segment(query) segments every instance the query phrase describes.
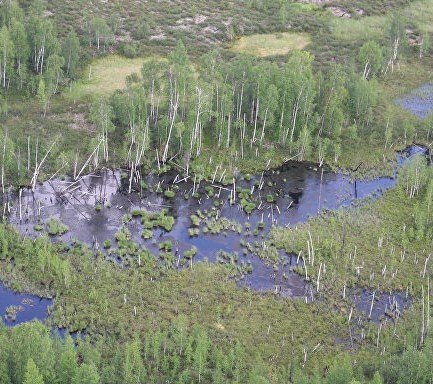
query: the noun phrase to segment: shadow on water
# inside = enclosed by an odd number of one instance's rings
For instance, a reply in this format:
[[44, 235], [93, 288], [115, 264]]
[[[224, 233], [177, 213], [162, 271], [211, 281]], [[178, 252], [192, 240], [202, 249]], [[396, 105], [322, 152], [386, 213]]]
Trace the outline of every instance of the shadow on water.
[[[85, 176], [76, 181], [70, 179], [54, 179], [37, 185], [34, 192], [28, 189], [22, 189], [21, 200], [16, 196], [12, 201], [9, 220], [23, 235], [34, 237], [39, 236], [41, 227], [50, 218], [56, 218], [69, 227], [68, 232], [54, 239], [68, 243], [77, 240], [101, 249], [101, 245], [108, 239], [115, 245], [114, 236], [121, 226], [125, 226], [131, 233], [132, 240], [155, 255], [159, 253], [158, 243], [168, 240], [172, 242], [174, 257], [178, 258], [193, 247], [198, 250], [193, 262], [205, 260], [212, 262], [221, 262], [220, 251], [230, 254], [230, 263], [246, 266], [240, 273], [240, 284], [258, 292], [273, 292], [284, 297], [311, 299], [311, 288], [302, 277], [293, 271], [295, 265], [292, 257], [281, 255], [273, 262], [265, 262], [244, 246], [247, 241], [265, 244], [267, 233], [272, 225], [288, 226], [303, 222], [325, 210], [331, 210], [350, 205], [355, 201], [369, 196], [374, 197], [395, 186], [397, 177], [383, 177], [372, 180], [354, 182], [348, 176], [319, 168], [315, 164], [290, 162], [277, 169], [267, 171], [251, 177], [237, 177], [235, 195], [231, 185], [200, 182], [191, 178], [181, 181], [182, 176], [172, 170], [160, 176], [151, 174], [133, 183], [134, 193], [128, 194], [128, 179], [122, 178], [120, 171], [104, 170], [92, 175]], [[124, 223], [124, 217], [137, 208], [156, 212], [165, 207], [176, 220], [170, 233], [160, 229], [153, 229], [153, 238], [146, 240], [141, 237], [143, 227], [138, 218], [133, 218]], [[198, 226], [198, 236], [191, 236], [189, 230], [192, 226], [190, 217], [199, 211], [208, 218], [217, 217], [227, 219], [237, 230], [223, 229], [211, 235], [206, 220]], [[426, 150], [417, 145], [397, 154], [398, 165], [396, 170], [415, 154], [425, 154]], [[242, 193], [254, 207], [251, 213], [246, 213], [242, 201]], [[167, 189], [175, 192], [173, 197], [163, 195]], [[0, 305], [4, 306], [4, 300], [0, 299]]]

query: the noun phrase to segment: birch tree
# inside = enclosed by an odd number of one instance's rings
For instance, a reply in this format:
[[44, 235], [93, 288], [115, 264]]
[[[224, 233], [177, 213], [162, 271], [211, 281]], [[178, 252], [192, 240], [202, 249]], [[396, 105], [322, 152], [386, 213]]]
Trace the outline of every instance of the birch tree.
[[315, 85], [312, 73], [312, 68], [313, 56], [307, 52], [298, 52], [291, 57], [285, 65], [282, 75], [284, 79], [283, 84], [284, 89], [282, 93], [284, 102], [284, 117], [283, 125], [285, 125], [281, 139], [283, 146], [288, 141], [291, 146], [304, 125], [308, 124], [312, 113], [313, 103], [315, 95]]
[[1, 25], [5, 25], [9, 28], [13, 19], [21, 21], [25, 20], [24, 19], [24, 13], [16, 0], [9, 0], [3, 1], [0, 5], [0, 11]]
[[348, 106], [352, 112], [352, 116], [358, 125], [366, 127], [369, 126], [373, 118], [373, 112], [377, 103], [378, 95], [378, 83], [376, 79], [373, 79], [369, 81], [364, 81], [364, 79], [360, 77], [355, 76], [350, 79], [350, 84], [348, 88], [349, 93]]
[[400, 15], [395, 12], [391, 17], [388, 24], [389, 34], [389, 58], [386, 70], [390, 67], [393, 72], [394, 67], [398, 59], [401, 50], [401, 46], [404, 42], [405, 36], [404, 24]]
[[57, 54], [53, 54], [48, 57], [47, 61], [47, 65], [45, 75], [45, 79], [47, 86], [47, 90], [49, 93], [49, 95], [55, 95], [58, 91], [59, 85], [63, 76], [62, 66], [64, 65], [64, 58]]
[[345, 86], [347, 79], [345, 74], [340, 65], [334, 65], [331, 69], [323, 84], [321, 91], [318, 95], [318, 102], [320, 119], [317, 137], [318, 138], [324, 135], [335, 140], [339, 140], [346, 118], [346, 116], [344, 112], [348, 101], [349, 94]]
[[45, 69], [46, 63], [46, 59], [52, 54], [58, 54], [60, 47], [58, 40], [54, 31], [54, 27], [51, 21], [46, 19], [41, 15], [35, 15], [31, 16], [29, 23], [29, 34], [31, 42], [33, 70], [40, 75], [42, 75]]
[[110, 104], [104, 98], [100, 98], [91, 106], [90, 116], [92, 121], [97, 127], [99, 131], [99, 139], [102, 144], [103, 148], [103, 156], [105, 161], [108, 162], [109, 156], [108, 135], [115, 130], [115, 126], [112, 122], [113, 114], [113, 110]]
[[46, 88], [46, 85], [43, 77], [41, 76], [39, 79], [38, 87], [37, 92], [37, 98], [41, 104], [43, 109], [43, 115], [45, 118], [46, 114], [49, 100]]
[[377, 43], [373, 41], [369, 41], [362, 46], [359, 51], [357, 59], [360, 64], [361, 64], [363, 73], [362, 76], [364, 79], [368, 79], [369, 77], [377, 75], [382, 66], [384, 58], [382, 49]]
[[103, 47], [105, 50], [112, 36], [112, 32], [110, 28], [104, 19], [100, 17], [94, 17], [90, 22], [91, 44], [92, 42], [95, 44], [98, 51]]
[[66, 74], [71, 77], [75, 77], [76, 72], [78, 65], [80, 54], [80, 42], [76, 33], [74, 29], [71, 29], [66, 39], [64, 40], [62, 48], [62, 52], [65, 62]]
[[2, 84], [3, 88], [8, 87], [10, 78], [13, 66], [14, 56], [14, 46], [8, 28], [5, 26], [3, 26], [0, 31], [0, 67], [2, 80]]
[[30, 49], [27, 34], [25, 30], [24, 24], [19, 20], [14, 18], [11, 22], [10, 27], [10, 32], [14, 47], [14, 53], [15, 61], [16, 73], [18, 80], [19, 88], [22, 89], [23, 88], [23, 84], [27, 76], [27, 63], [29, 59], [30, 53]]

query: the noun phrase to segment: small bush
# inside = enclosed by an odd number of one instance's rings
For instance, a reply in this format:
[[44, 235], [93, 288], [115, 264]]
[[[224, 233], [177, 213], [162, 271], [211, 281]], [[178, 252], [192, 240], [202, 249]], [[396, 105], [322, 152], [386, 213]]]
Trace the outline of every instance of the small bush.
[[69, 230], [69, 228], [58, 220], [52, 218], [47, 221], [46, 226], [47, 233], [52, 236], [61, 235], [65, 233]]
[[269, 203], [274, 203], [275, 201], [275, 199], [273, 195], [269, 194], [266, 196], [266, 201]]
[[171, 190], [166, 190], [164, 194], [166, 198], [171, 199], [175, 197], [175, 192]]
[[153, 231], [149, 229], [144, 229], [141, 234], [142, 238], [145, 239], [151, 239], [153, 236]]

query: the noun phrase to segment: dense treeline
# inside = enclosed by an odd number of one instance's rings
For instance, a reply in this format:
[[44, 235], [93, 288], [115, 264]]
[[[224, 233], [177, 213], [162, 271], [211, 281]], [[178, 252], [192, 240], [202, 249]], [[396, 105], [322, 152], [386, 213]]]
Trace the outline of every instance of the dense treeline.
[[2, 384], [59, 383], [65, 384], [130, 383], [151, 383], [174, 382], [179, 383], [204, 382], [222, 383], [228, 380], [239, 383], [252, 382], [260, 382], [267, 375], [263, 362], [253, 369], [253, 359], [247, 358], [241, 346], [236, 344], [230, 351], [222, 351], [211, 343], [205, 331], [198, 326], [188, 331], [185, 319], [181, 316], [175, 320], [171, 329], [150, 333], [141, 341], [137, 338], [125, 344], [120, 344], [108, 339], [101, 339], [96, 342], [91, 343], [89, 338], [79, 338], [75, 342], [69, 335], [65, 339], [55, 338], [48, 328], [39, 323], [28, 323], [9, 330], [2, 328], [0, 332], [1, 347], [0, 372], [0, 380]]
[[428, 141], [431, 135], [428, 122], [420, 131], [408, 124], [403, 124], [381, 105], [377, 77], [391, 66], [397, 57], [387, 57], [387, 50], [372, 41], [362, 46], [357, 57], [357, 65], [348, 70], [336, 63], [325, 73], [313, 71], [314, 57], [307, 52], [293, 52], [285, 63], [274, 63], [249, 56], [239, 56], [227, 62], [217, 50], [202, 57], [198, 65], [193, 65], [181, 41], [166, 60], [152, 59], [143, 64], [141, 76], [130, 76], [128, 89], [114, 94], [109, 101], [98, 100], [92, 110], [92, 117], [100, 132], [96, 145], [102, 145], [105, 161], [109, 158], [108, 143], [110, 136], [117, 139], [120, 132], [125, 138], [122, 158], [133, 168], [143, 162], [144, 154], [150, 152], [157, 161], [164, 163], [171, 159], [181, 162], [188, 170], [191, 159], [197, 158], [210, 148], [227, 151], [234, 160], [255, 156], [264, 151], [284, 150], [287, 156], [299, 160], [310, 159], [320, 163], [337, 163], [343, 152], [350, 153], [359, 146], [375, 142], [386, 148], [409, 143], [415, 140]]
[[15, 0], [2, 3], [0, 10], [1, 14], [1, 26], [0, 35], [2, 88], [8, 90], [24, 90], [43, 99], [57, 93], [66, 76], [73, 77], [77, 74], [80, 54], [80, 43], [74, 29], [64, 39], [59, 39], [55, 25], [45, 14], [44, 2], [40, 1], [32, 2], [26, 15]]
[[[66, 85], [79, 77], [82, 67], [92, 54], [104, 53], [113, 40], [111, 29], [104, 19], [97, 17], [91, 18], [87, 21], [84, 34], [78, 35], [73, 25], [64, 36], [58, 34], [57, 27], [46, 8], [46, 3], [42, 0], [33, 1], [22, 9], [16, 0], [8, 0], [0, 4], [0, 117], [7, 118], [10, 109], [9, 105], [10, 101], [30, 105], [34, 102], [40, 106], [41, 115], [45, 118], [53, 98], [59, 95]], [[27, 183], [37, 169], [43, 156], [38, 157], [38, 153], [44, 153], [58, 138], [50, 137], [48, 141], [32, 135], [23, 138], [20, 132], [1, 128], [0, 137], [2, 143], [1, 180], [3, 191], [7, 183]], [[60, 148], [53, 157], [47, 155], [49, 161], [64, 151]]]
[[80, 40], [73, 25], [65, 36], [60, 36], [57, 31], [57, 27], [46, 8], [46, 3], [42, 0], [32, 1], [24, 11], [16, 0], [7, 0], [0, 5], [0, 45], [1, 57], [0, 61], [1, 83], [3, 90], [23, 90], [41, 98], [48, 98], [60, 90], [60, 86], [66, 84], [67, 80], [76, 78], [79, 74], [80, 60], [84, 54], [82, 45], [86, 45], [96, 51], [104, 51], [113, 41], [113, 34], [111, 28], [104, 19], [97, 17], [92, 18], [87, 21], [85, 27], [85, 33]]
[[82, 46], [88, 46], [94, 52], [104, 51], [113, 41], [111, 29], [103, 18], [95, 17], [88, 20], [85, 27], [85, 33], [80, 40], [73, 25], [65, 36], [60, 36], [57, 31], [57, 27], [46, 8], [46, 3], [42, 0], [31, 1], [25, 12], [16, 0], [4, 1], [0, 6], [0, 63], [2, 94], [6, 98], [6, 90], [26, 93], [38, 97], [43, 105], [45, 110], [50, 97], [59, 92], [61, 88], [71, 79], [75, 79], [79, 74], [82, 57], [85, 53]]
[[[327, 75], [313, 73], [313, 58], [308, 52], [294, 52], [283, 65], [247, 57], [239, 57], [227, 62], [215, 51], [203, 57], [195, 73], [184, 46], [181, 42], [166, 61], [152, 60], [144, 64], [141, 77], [131, 76], [129, 89], [116, 93], [111, 100], [112, 111], [116, 124], [129, 128], [125, 151], [134, 162], [131, 149], [135, 144], [139, 153], [143, 149], [157, 147], [162, 163], [173, 157], [185, 159], [187, 164], [191, 158], [199, 156], [203, 148], [214, 142], [218, 148], [238, 153], [240, 159], [254, 151], [279, 146], [288, 148], [288, 153], [300, 160], [314, 156], [316, 161], [338, 161], [343, 140], [357, 141], [372, 134], [373, 112], [377, 104], [377, 84], [374, 76], [368, 81], [368, 74], [345, 73], [342, 67], [335, 65]], [[100, 128], [104, 137], [107, 129], [106, 108], [101, 108], [98, 100], [98, 113], [94, 115], [94, 120]], [[375, 132], [380, 136], [385, 132]]]
[[[178, 383], [259, 383], [263, 384], [272, 382], [298, 384], [348, 384], [365, 383], [376, 384], [389, 383], [408, 384], [412, 383], [425, 384], [430, 383], [433, 378], [430, 362], [433, 357], [433, 345], [430, 338], [422, 352], [411, 349], [384, 361], [380, 372], [373, 372], [371, 380], [365, 379], [358, 380], [350, 359], [346, 354], [340, 357], [324, 376], [319, 371], [307, 376], [301, 369], [291, 366], [280, 370], [273, 380], [269, 379], [268, 363], [259, 356], [248, 356], [238, 342], [228, 351], [222, 350], [211, 342], [206, 332], [199, 326], [187, 330], [185, 318], [179, 315], [170, 328], [148, 334], [141, 341], [137, 338], [122, 344], [106, 338], [92, 341], [87, 337], [79, 337], [75, 340], [68, 336], [62, 338], [39, 322], [27, 323], [11, 329], [0, 327], [0, 380], [2, 384], [87, 384]], [[358, 366], [364, 364], [362, 360], [357, 362]]]

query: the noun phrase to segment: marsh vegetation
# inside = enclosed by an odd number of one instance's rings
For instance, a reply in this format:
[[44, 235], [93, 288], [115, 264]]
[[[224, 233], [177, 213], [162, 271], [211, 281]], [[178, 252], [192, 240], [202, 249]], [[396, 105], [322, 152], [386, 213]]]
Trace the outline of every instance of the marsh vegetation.
[[0, 382], [9, 384], [148, 383], [428, 383], [432, 382], [431, 285], [433, 241], [432, 100], [432, 2], [424, 0], [293, 2], [264, 0], [119, 2], [37, 1], [5, 1], [0, 4], [0, 139], [2, 221], [0, 225], [0, 311], [6, 326], [0, 326]]

